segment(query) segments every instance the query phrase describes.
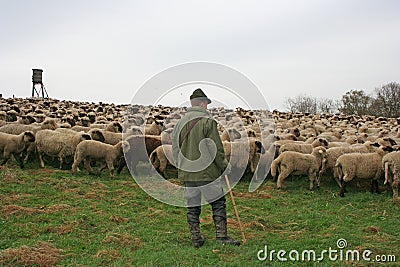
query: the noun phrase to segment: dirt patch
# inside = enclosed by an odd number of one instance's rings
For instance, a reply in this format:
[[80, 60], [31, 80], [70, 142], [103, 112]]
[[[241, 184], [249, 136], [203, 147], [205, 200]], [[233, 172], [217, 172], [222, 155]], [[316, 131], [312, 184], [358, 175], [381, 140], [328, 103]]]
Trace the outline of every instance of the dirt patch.
[[2, 198], [3, 205], [10, 204], [14, 202], [16, 202], [22, 199], [28, 198], [31, 197], [31, 194], [10, 194], [8, 195], [4, 195]]
[[70, 206], [66, 204], [58, 204], [47, 207], [41, 206], [43, 207], [36, 208], [24, 207], [17, 205], [12, 205], [14, 204], [10, 205], [7, 205], [3, 206], [1, 211], [3, 216], [7, 217], [14, 216], [29, 215], [38, 214], [42, 213], [49, 214], [53, 213], [70, 209]]
[[125, 223], [129, 221], [129, 220], [130, 219], [119, 216], [112, 215], [109, 219], [111, 221], [119, 224], [121, 223]]
[[61, 254], [62, 250], [58, 249], [53, 245], [43, 241], [40, 241], [32, 247], [24, 246], [14, 249], [15, 248], [10, 248], [0, 252], [0, 264], [4, 264], [29, 266], [44, 266], [42, 267], [50, 266], [54, 266], [61, 260], [62, 256]]

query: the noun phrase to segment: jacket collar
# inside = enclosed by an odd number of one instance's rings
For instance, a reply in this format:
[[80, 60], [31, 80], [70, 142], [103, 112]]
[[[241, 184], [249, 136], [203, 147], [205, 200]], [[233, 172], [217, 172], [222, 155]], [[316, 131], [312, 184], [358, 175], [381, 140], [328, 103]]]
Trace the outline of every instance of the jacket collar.
[[211, 116], [210, 115], [209, 111], [196, 106], [194, 107], [190, 107], [186, 110], [189, 112], [198, 112], [206, 114], [207, 116]]

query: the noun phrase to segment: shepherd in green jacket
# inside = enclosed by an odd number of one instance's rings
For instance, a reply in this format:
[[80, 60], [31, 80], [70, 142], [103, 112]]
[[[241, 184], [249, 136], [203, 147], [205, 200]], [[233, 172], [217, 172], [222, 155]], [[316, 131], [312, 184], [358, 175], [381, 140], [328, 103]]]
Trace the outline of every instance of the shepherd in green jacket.
[[188, 109], [187, 113], [176, 125], [172, 134], [172, 146], [174, 162], [178, 169], [178, 177], [184, 182], [185, 188], [184, 196], [187, 204], [187, 220], [190, 228], [192, 243], [195, 248], [201, 247], [204, 243], [204, 238], [200, 233], [200, 223], [199, 218], [201, 211], [201, 199], [203, 194], [205, 200], [211, 205], [213, 213], [213, 218], [216, 229], [216, 238], [217, 242], [224, 244], [240, 245], [240, 242], [228, 237], [227, 231], [226, 201], [221, 183], [221, 176], [230, 172], [230, 166], [226, 159], [223, 147], [217, 127], [217, 122], [211, 118], [206, 106], [212, 102], [201, 89], [196, 89], [190, 97], [192, 107]]

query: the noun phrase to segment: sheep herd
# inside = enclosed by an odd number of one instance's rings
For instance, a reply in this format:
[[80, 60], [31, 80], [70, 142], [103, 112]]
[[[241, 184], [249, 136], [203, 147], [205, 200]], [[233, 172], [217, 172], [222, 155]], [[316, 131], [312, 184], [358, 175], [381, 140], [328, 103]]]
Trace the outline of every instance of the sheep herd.
[[[379, 192], [379, 182], [390, 185], [393, 190], [393, 196], [398, 198], [398, 187], [400, 179], [400, 154], [399, 150], [400, 138], [400, 119], [350, 115], [289, 113], [276, 111], [215, 108], [210, 108], [209, 113], [217, 121], [226, 156], [234, 170], [240, 170], [240, 174], [250, 173], [254, 179], [259, 180], [271, 175], [277, 183], [277, 188], [285, 187], [285, 179], [290, 175], [307, 175], [310, 181], [310, 189], [314, 189], [315, 183], [319, 187], [323, 176], [330, 177], [339, 185], [341, 197], [346, 193], [346, 184], [354, 179], [368, 179], [371, 183], [371, 192]], [[90, 173], [94, 173], [93, 166], [99, 166], [98, 174], [107, 166], [111, 177], [115, 177], [114, 170], [119, 174], [126, 165], [134, 175], [138, 175], [137, 166], [139, 162], [148, 162], [164, 177], [168, 179], [166, 169], [174, 167], [171, 148], [171, 134], [176, 122], [186, 113], [186, 107], [177, 107], [130, 105], [65, 101], [37, 98], [0, 98], [0, 151], [3, 165], [11, 159], [17, 161], [22, 169], [27, 161], [34, 161], [37, 156], [41, 168], [46, 166], [50, 160], [57, 160], [61, 169], [71, 169], [73, 174], [77, 172], [81, 164]]]

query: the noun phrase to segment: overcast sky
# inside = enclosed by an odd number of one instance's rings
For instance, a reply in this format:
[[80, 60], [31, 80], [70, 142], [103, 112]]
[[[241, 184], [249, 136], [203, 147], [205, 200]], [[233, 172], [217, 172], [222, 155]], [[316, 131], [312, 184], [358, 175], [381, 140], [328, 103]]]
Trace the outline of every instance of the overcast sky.
[[[100, 102], [130, 103], [136, 90], [149, 78], [167, 68], [178, 64], [195, 61], [205, 61], [225, 64], [243, 73], [257, 85], [264, 95], [271, 108], [285, 109], [285, 99], [300, 94], [338, 99], [349, 89], [362, 89], [371, 93], [374, 88], [391, 81], [400, 81], [400, 1], [392, 0], [373, 1], [367, 0], [251, 1], [112, 1], [40, 0], [20, 1], [0, 1], [0, 92], [5, 97], [15, 96], [20, 97], [30, 97], [32, 68], [44, 68], [43, 80], [51, 98]], [[214, 92], [206, 92], [212, 98]]]

